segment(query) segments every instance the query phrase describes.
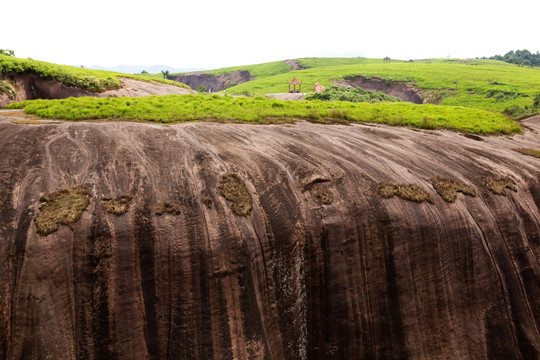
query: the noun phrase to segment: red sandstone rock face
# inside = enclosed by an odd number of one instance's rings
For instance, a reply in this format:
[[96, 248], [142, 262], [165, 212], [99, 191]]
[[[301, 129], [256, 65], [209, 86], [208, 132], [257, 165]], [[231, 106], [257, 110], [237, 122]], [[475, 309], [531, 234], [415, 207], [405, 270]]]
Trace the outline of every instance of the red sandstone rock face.
[[[54, 125], [16, 125], [0, 119], [0, 359], [501, 359], [536, 359], [540, 353], [540, 263], [540, 160], [511, 150], [516, 147], [538, 148], [540, 123], [538, 119], [527, 122], [532, 131], [512, 137], [490, 137], [480, 142], [446, 131], [428, 132], [382, 126], [336, 126], [301, 123], [290, 126], [262, 126], [198, 123], [170, 126], [123, 123], [65, 123]], [[73, 230], [65, 226], [48, 237], [37, 236], [33, 220], [39, 209], [39, 197], [63, 186], [85, 183], [91, 194], [90, 204]], [[244, 181], [253, 201], [251, 216], [234, 216], [229, 202], [219, 192], [220, 179], [224, 173], [234, 173]], [[417, 183], [432, 195], [435, 204], [410, 202], [397, 198], [383, 199], [375, 192], [379, 182]], [[428, 180], [435, 175], [453, 177], [473, 186], [478, 194], [474, 197], [459, 195], [456, 203], [447, 203], [436, 194]], [[516, 182], [518, 191], [500, 197], [482, 187], [481, 176], [506, 175]], [[125, 194], [132, 196], [130, 211], [121, 216], [106, 213], [101, 198]], [[158, 204], [164, 201], [180, 206], [180, 216], [154, 214]], [[314, 194], [322, 188], [333, 193], [333, 203], [324, 206]], [[211, 198], [211, 209], [202, 203]]]

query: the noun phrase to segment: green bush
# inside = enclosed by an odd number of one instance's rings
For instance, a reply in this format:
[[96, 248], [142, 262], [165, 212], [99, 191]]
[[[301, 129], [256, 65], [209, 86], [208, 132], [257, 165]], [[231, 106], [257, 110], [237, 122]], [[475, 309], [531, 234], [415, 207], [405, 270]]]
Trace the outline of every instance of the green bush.
[[357, 88], [338, 86], [333, 86], [322, 92], [308, 94], [305, 98], [307, 100], [336, 101], [365, 102], [369, 103], [388, 102], [399, 102], [402, 100], [381, 92], [366, 90], [361, 88]]

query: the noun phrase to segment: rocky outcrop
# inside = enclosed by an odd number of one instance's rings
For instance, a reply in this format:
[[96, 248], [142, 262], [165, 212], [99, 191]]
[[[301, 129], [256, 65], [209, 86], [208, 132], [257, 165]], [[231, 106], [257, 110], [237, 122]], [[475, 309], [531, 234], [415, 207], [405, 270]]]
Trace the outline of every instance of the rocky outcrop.
[[418, 90], [407, 84], [395, 83], [386, 81], [383, 79], [375, 77], [370, 78], [362, 76], [354, 76], [347, 79], [337, 80], [335, 84], [347, 86], [358, 87], [367, 90], [379, 91], [412, 103], [419, 104], [424, 104], [424, 99]]
[[249, 71], [237, 71], [219, 75], [208, 74], [203, 72], [187, 73], [169, 77], [170, 79], [181, 82], [188, 85], [193, 89], [204, 86], [208, 92], [215, 92], [227, 89], [227, 88], [255, 79], [251, 76]]
[[[0, 359], [506, 359], [537, 359], [540, 354], [540, 159], [515, 152], [513, 148], [538, 148], [540, 119], [528, 121], [525, 135], [489, 137], [480, 142], [449, 131], [424, 131], [369, 125], [320, 125], [305, 123], [272, 126], [200, 123], [166, 126], [131, 123], [72, 123], [29, 125], [12, 124], [4, 111], [0, 119]], [[41, 203], [61, 187], [86, 184], [90, 202], [72, 229], [62, 224], [57, 232], [41, 238], [33, 225]], [[396, 195], [385, 200], [377, 190], [380, 184], [414, 183], [428, 193], [434, 203], [406, 201]], [[453, 204], [442, 199], [430, 184], [434, 175], [456, 180], [475, 189], [474, 196], [459, 193]], [[237, 194], [225, 199], [223, 180], [227, 174], [235, 174], [243, 203], [251, 202], [249, 212], [234, 214], [232, 207]], [[508, 189], [505, 195], [496, 195], [483, 185], [484, 177], [510, 177], [517, 192]], [[105, 201], [128, 195], [131, 203], [125, 214], [107, 213]]]
[[9, 93], [0, 94], [0, 108], [4, 107], [10, 103], [14, 102], [37, 99], [61, 99], [71, 97], [91, 96], [96, 97], [115, 97], [126, 96], [135, 97], [153, 95], [178, 94], [196, 93], [195, 91], [167, 84], [156, 82], [149, 82], [126, 78], [120, 78], [121, 88], [113, 90], [109, 90], [102, 93], [97, 93], [74, 87], [68, 86], [56, 81], [43, 79], [32, 74], [19, 74], [3, 80], [10, 85], [11, 89]]

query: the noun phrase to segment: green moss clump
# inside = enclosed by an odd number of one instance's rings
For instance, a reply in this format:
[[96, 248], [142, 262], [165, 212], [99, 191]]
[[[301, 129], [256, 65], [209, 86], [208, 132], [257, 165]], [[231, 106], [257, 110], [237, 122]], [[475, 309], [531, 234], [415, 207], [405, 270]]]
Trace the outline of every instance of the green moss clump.
[[382, 183], [377, 189], [378, 193], [385, 198], [391, 198], [395, 195], [403, 199], [416, 202], [421, 203], [425, 201], [433, 204], [433, 199], [429, 193], [419, 186], [415, 184], [400, 184]]
[[245, 217], [251, 214], [252, 208], [252, 199], [245, 185], [242, 181], [237, 175], [229, 173], [223, 176], [221, 180], [220, 187], [221, 194], [228, 200], [232, 202], [232, 210], [236, 215]]
[[163, 215], [164, 213], [168, 213], [174, 215], [180, 215], [181, 211], [180, 212], [180, 208], [177, 204], [173, 204], [166, 202], [162, 202], [158, 204], [156, 211], [156, 215]]
[[109, 198], [107, 197], [102, 199], [105, 205], [106, 212], [116, 215], [122, 215], [126, 213], [129, 209], [130, 204], [132, 199], [130, 195], [123, 195], [113, 198]]
[[79, 221], [84, 211], [89, 204], [89, 194], [86, 184], [68, 187], [64, 187], [59, 190], [41, 198], [40, 201], [41, 204], [39, 213], [35, 219], [36, 232], [42, 236], [46, 236], [57, 231], [60, 225], [65, 225], [73, 229], [75, 223]]
[[438, 176], [431, 178], [433, 186], [438, 194], [447, 202], [453, 203], [457, 198], [457, 192], [474, 197], [476, 196], [476, 192], [474, 188], [463, 183], [457, 180]]
[[492, 192], [498, 195], [502, 195], [502, 196], [506, 195], [506, 190], [507, 188], [517, 193], [517, 189], [513, 180], [507, 177], [496, 177], [498, 178], [490, 177], [484, 177], [483, 182], [485, 187]]

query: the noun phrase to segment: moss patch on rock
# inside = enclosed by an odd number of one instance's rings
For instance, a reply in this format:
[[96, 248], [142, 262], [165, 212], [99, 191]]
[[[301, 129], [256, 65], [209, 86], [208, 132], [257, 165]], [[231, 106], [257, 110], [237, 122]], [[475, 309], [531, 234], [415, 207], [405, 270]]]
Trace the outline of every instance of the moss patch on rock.
[[314, 194], [315, 197], [320, 200], [321, 204], [328, 205], [332, 203], [334, 199], [333, 194], [331, 191], [325, 188], [320, 188], [322, 189], [317, 190]]
[[483, 178], [483, 183], [486, 188], [492, 192], [498, 195], [502, 195], [502, 196], [506, 195], [506, 190], [507, 188], [517, 193], [517, 189], [513, 180], [507, 177], [496, 177], [498, 178], [490, 177]]
[[65, 225], [73, 229], [75, 223], [79, 221], [84, 211], [89, 204], [89, 192], [85, 184], [68, 187], [64, 187], [59, 190], [48, 195], [40, 198], [40, 211], [35, 219], [36, 232], [42, 236], [46, 236], [57, 231], [60, 225]]
[[162, 202], [160, 203], [159, 203], [156, 209], [156, 215], [163, 215], [164, 213], [168, 213], [174, 215], [180, 215], [181, 211], [180, 212], [180, 208], [177, 204], [173, 204], [166, 202]]
[[222, 195], [228, 200], [232, 202], [232, 210], [236, 215], [245, 217], [251, 214], [252, 208], [252, 199], [245, 185], [241, 179], [235, 174], [230, 173], [223, 176], [220, 183], [220, 190]]
[[204, 205], [209, 209], [212, 209], [213, 205], [213, 201], [210, 197], [206, 196], [203, 196], [201, 200]]
[[434, 176], [431, 180], [433, 186], [438, 194], [447, 202], [453, 203], [457, 198], [457, 193], [460, 192], [466, 195], [474, 197], [476, 196], [476, 191], [473, 187], [469, 186], [458, 180], [438, 176]]
[[130, 195], [122, 195], [114, 198], [107, 197], [102, 199], [105, 205], [105, 208], [108, 213], [116, 215], [122, 215], [126, 213], [129, 209], [130, 204], [132, 199]]
[[378, 186], [377, 190], [380, 195], [384, 198], [391, 198], [395, 195], [403, 199], [420, 203], [425, 202], [433, 203], [433, 199], [429, 193], [425, 190], [419, 186], [415, 184], [401, 184], [383, 183]]
[[523, 154], [531, 156], [538, 158], [540, 158], [540, 150], [538, 150], [527, 148], [516, 148], [514, 150]]

